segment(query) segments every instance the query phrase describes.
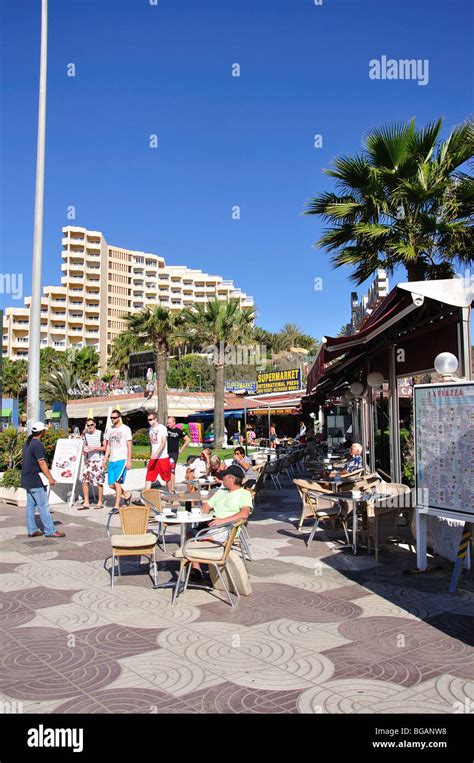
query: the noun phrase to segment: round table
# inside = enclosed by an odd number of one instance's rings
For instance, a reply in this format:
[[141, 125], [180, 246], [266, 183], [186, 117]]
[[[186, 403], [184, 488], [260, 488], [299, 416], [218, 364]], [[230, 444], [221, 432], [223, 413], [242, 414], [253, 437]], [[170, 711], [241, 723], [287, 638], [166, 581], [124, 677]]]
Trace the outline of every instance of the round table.
[[180, 492], [177, 492], [173, 494], [162, 494], [162, 500], [168, 503], [180, 503], [185, 502], [186, 509], [190, 511], [192, 503], [204, 503], [210, 498], [213, 493], [209, 490], [207, 496], [202, 496], [199, 491], [191, 492], [193, 491], [184, 491]]
[[[188, 527], [194, 524], [198, 524], [210, 521], [214, 518], [213, 514], [207, 513], [209, 514], [194, 514], [187, 511], [182, 512], [176, 512], [172, 514], [167, 514], [162, 511], [162, 522], [167, 525], [180, 525], [180, 548], [182, 549], [186, 540]], [[174, 588], [175, 584], [170, 581], [152, 586], [154, 589], [163, 588]]]
[[213, 514], [209, 513], [203, 513], [195, 514], [191, 512], [185, 511], [183, 512], [177, 512], [170, 514], [162, 513], [163, 517], [163, 522], [167, 525], [180, 525], [180, 536], [181, 540], [180, 547], [182, 548], [186, 539], [188, 526], [197, 523], [197, 524], [209, 521], [213, 518]]

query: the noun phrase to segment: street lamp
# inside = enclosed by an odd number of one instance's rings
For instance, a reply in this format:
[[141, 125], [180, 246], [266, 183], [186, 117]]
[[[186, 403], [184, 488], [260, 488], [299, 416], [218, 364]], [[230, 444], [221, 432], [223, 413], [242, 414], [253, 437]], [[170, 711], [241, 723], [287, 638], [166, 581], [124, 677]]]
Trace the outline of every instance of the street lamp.
[[40, 364], [41, 314], [43, 235], [44, 185], [45, 150], [46, 116], [47, 55], [47, 0], [42, 0], [41, 7], [41, 34], [39, 96], [37, 147], [35, 203], [34, 220], [33, 251], [32, 282], [29, 329], [28, 373], [27, 398], [27, 424], [29, 433], [33, 423], [39, 419], [40, 411], [39, 388]]
[[447, 352], [443, 352], [438, 354], [434, 361], [435, 370], [442, 376], [445, 381], [450, 377], [455, 375], [459, 365], [458, 360], [452, 353]]
[[243, 397], [244, 403], [244, 430], [245, 452], [246, 457], [248, 454], [247, 430], [247, 411], [246, 398], [249, 394], [247, 390], [234, 391], [236, 395]]

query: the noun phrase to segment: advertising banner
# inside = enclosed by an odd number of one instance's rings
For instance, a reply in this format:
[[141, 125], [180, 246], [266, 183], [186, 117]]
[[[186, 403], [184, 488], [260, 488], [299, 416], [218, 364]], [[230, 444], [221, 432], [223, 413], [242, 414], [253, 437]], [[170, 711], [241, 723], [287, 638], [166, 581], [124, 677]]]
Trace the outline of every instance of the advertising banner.
[[281, 392], [296, 391], [301, 389], [301, 370], [299, 368], [281, 371], [259, 372], [257, 378], [257, 394], [268, 394]]
[[239, 392], [246, 391], [250, 393], [255, 393], [257, 388], [257, 381], [239, 381], [229, 380], [225, 382], [225, 391], [230, 392]]
[[51, 471], [53, 477], [58, 483], [73, 484], [75, 483], [81, 459], [83, 443], [82, 439], [64, 439], [57, 440], [52, 464]]

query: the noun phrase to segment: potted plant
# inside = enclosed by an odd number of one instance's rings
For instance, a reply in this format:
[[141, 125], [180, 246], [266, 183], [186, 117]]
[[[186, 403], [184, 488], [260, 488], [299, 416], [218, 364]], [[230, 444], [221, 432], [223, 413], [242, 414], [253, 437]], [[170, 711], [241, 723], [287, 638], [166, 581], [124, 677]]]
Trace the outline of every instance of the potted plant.
[[22, 507], [26, 507], [26, 491], [21, 488], [21, 471], [16, 468], [9, 468], [3, 473], [0, 484], [0, 498], [9, 503]]

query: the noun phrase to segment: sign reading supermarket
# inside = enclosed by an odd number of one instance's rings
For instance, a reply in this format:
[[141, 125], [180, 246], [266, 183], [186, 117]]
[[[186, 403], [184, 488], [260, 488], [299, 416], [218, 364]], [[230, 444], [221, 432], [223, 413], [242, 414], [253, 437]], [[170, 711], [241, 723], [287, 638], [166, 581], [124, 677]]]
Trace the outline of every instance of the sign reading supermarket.
[[256, 391], [257, 385], [255, 381], [239, 381], [229, 380], [225, 382], [225, 391], [234, 392], [244, 392], [255, 393]]
[[296, 391], [301, 389], [301, 370], [299, 369], [293, 369], [281, 371], [261, 372], [257, 374], [257, 394]]

